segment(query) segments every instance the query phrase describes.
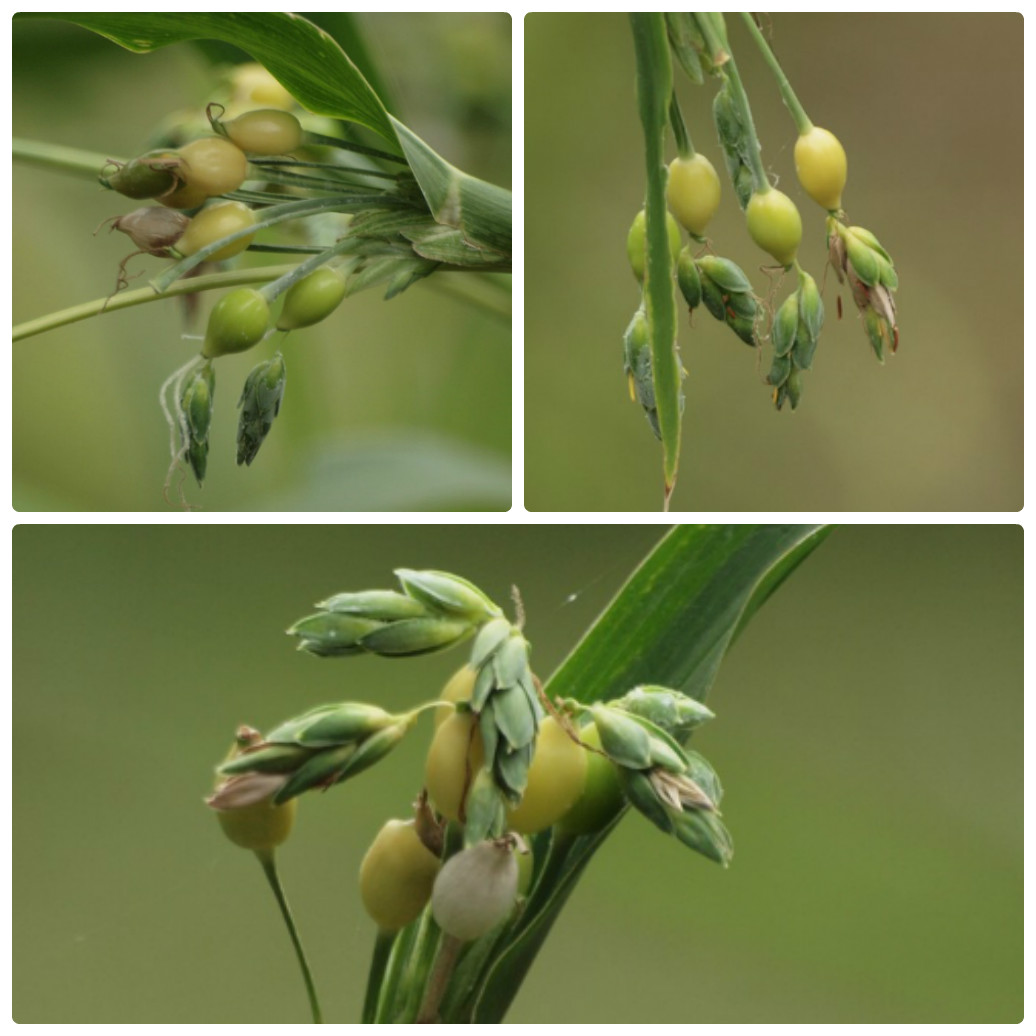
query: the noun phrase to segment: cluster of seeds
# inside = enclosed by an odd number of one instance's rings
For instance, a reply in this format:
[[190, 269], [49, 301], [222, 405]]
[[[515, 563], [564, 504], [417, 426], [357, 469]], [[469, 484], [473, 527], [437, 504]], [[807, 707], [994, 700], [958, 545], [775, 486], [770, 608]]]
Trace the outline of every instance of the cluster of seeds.
[[[764, 310], [743, 271], [730, 261], [709, 254], [695, 255], [687, 247], [674, 256], [678, 285], [691, 312], [700, 304], [752, 346], [768, 339], [773, 347], [773, 361], [767, 379], [775, 406], [797, 408], [802, 390], [802, 375], [812, 364], [825, 314], [816, 282], [799, 264], [798, 254], [803, 235], [803, 219], [793, 199], [772, 185], [763, 164], [751, 110], [728, 40], [722, 14], [666, 14], [665, 21], [670, 48], [679, 65], [695, 85], [703, 85], [707, 74], [720, 81], [712, 106], [714, 126], [737, 201], [744, 212], [748, 236], [772, 258], [779, 271], [794, 271], [798, 286], [780, 306], [766, 305], [769, 330], [764, 334]], [[890, 256], [870, 231], [847, 223], [841, 203], [849, 169], [845, 150], [833, 132], [810, 123], [762, 34], [749, 15], [742, 16], [776, 76], [783, 98], [798, 126], [794, 155], [797, 178], [804, 192], [827, 212], [828, 258], [840, 281], [848, 284], [873, 348], [880, 361], [898, 346], [895, 299], [898, 278]], [[701, 154], [693, 154], [674, 92], [669, 115], [681, 154], [668, 168], [667, 205], [695, 241], [703, 244], [705, 228], [720, 201], [719, 181], [711, 164]], [[639, 312], [625, 334], [625, 366], [633, 397], [642, 405], [655, 434], [659, 434], [646, 313]], [[636, 219], [627, 248], [637, 280], [643, 280], [643, 213]]]
[[[447, 572], [398, 570], [401, 588], [334, 595], [289, 630], [304, 651], [324, 657], [371, 653], [394, 657], [425, 654], [472, 638], [471, 659], [452, 676], [437, 698], [399, 715], [354, 701], [313, 709], [263, 735], [243, 727], [209, 801], [233, 842], [260, 852], [269, 852], [287, 837], [298, 795], [344, 782], [386, 757], [426, 710], [436, 714], [423, 779], [411, 816], [389, 819], [374, 838], [359, 868], [360, 899], [380, 932], [378, 946], [388, 954], [387, 972], [406, 967], [407, 956], [427, 935], [429, 917], [443, 936], [415, 1020], [439, 1021], [445, 996], [461, 997], [471, 990], [450, 987], [457, 959], [466, 953], [486, 970], [519, 932], [527, 902], [551, 894], [551, 867], [544, 867], [548, 847], [597, 839], [631, 805], [662, 830], [724, 866], [733, 852], [730, 838], [717, 813], [722, 789], [708, 762], [682, 745], [692, 731], [713, 716], [701, 703], [664, 687], [644, 686], [610, 702], [548, 701], [528, 666], [529, 646], [521, 632], [478, 587]], [[389, 984], [374, 994], [365, 1011], [365, 1020], [399, 1020], [402, 1008]]]

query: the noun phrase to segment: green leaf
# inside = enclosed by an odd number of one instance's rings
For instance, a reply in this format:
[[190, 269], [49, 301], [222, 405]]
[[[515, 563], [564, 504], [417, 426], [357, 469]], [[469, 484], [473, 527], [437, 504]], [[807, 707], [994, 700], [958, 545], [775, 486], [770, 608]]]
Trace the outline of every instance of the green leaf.
[[722, 658], [744, 623], [783, 580], [827, 535], [830, 527], [801, 525], [713, 525], [675, 527], [657, 546], [580, 643], [550, 679], [545, 690], [550, 697], [574, 698], [585, 701], [618, 698], [638, 684], [661, 683], [703, 701], [713, 681]]
[[197, 39], [215, 39], [238, 46], [263, 64], [309, 111], [360, 123], [396, 146], [396, 136], [381, 100], [352, 61], [330, 35], [297, 14], [275, 13], [37, 14], [29, 16], [67, 20], [100, 34], [132, 52], [145, 53], [173, 43]]
[[649, 326], [653, 376], [660, 436], [663, 447], [663, 469], [666, 506], [675, 484], [679, 464], [680, 442], [680, 368], [676, 353], [676, 309], [665, 197], [666, 173], [664, 146], [672, 87], [672, 70], [664, 15], [660, 13], [630, 14], [636, 59], [636, 82], [638, 107], [644, 134], [647, 185], [645, 197], [647, 248], [644, 294]]

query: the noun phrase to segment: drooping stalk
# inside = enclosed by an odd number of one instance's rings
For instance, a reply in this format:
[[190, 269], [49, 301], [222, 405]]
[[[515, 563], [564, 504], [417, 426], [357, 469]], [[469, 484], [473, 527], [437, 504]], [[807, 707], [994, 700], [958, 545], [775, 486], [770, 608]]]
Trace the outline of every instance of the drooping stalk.
[[361, 1020], [363, 1024], [371, 1024], [376, 1021], [380, 996], [394, 944], [398, 933], [379, 929], [372, 954]]
[[813, 126], [770, 46], [750, 13], [742, 13], [742, 17], [753, 39], [759, 48], [764, 60], [775, 76], [783, 101], [794, 119], [798, 133], [802, 135], [809, 132]]
[[257, 850], [255, 854], [271, 887], [286, 926], [301, 970], [314, 1023], [322, 1023], [322, 1015], [312, 975], [298, 931], [281, 883], [277, 869], [273, 850]]

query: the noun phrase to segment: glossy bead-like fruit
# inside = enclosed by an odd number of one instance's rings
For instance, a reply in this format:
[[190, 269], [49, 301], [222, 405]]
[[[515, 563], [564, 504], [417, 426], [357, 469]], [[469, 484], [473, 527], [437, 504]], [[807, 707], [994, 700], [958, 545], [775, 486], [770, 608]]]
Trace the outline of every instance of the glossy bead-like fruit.
[[179, 154], [184, 164], [180, 174], [186, 185], [201, 191], [208, 197], [216, 196], [238, 189], [246, 178], [248, 163], [246, 156], [235, 144], [221, 137], [211, 136], [192, 141], [179, 150]]
[[483, 743], [476, 719], [472, 713], [453, 713], [435, 731], [426, 759], [425, 782], [430, 799], [437, 810], [449, 820], [458, 821], [466, 794], [471, 782], [483, 763]]
[[461, 941], [471, 941], [485, 934], [506, 918], [512, 909], [517, 895], [519, 871], [518, 864], [510, 846], [485, 841], [461, 851], [446, 861], [435, 882], [431, 903], [433, 915], [443, 931]]
[[[477, 672], [466, 664], [452, 675], [443, 688], [439, 696], [439, 700], [456, 704], [469, 701], [474, 688]], [[448, 717], [454, 714], [445, 708], [439, 708], [433, 711], [434, 725], [437, 730]]]
[[253, 851], [270, 850], [283, 843], [290, 835], [296, 814], [297, 800], [292, 800], [281, 805], [275, 805], [268, 800], [244, 807], [217, 811], [217, 817], [224, 833], [234, 844]]
[[277, 329], [285, 331], [313, 325], [323, 320], [333, 312], [344, 299], [346, 291], [346, 282], [344, 274], [336, 268], [322, 266], [295, 283], [285, 294], [283, 307], [277, 322]]
[[[587, 759], [587, 771], [582, 794], [572, 807], [558, 822], [558, 829], [566, 833], [582, 835], [598, 832], [617, 815], [625, 801], [620, 785], [616, 768], [607, 758], [597, 752], [585, 752]], [[580, 737], [588, 745], [599, 750], [602, 744], [595, 725], [591, 724], [580, 729]]]
[[231, 142], [245, 152], [260, 155], [284, 155], [300, 146], [302, 138], [302, 129], [297, 117], [276, 107], [249, 111], [223, 124], [223, 128]]
[[383, 931], [395, 931], [407, 925], [419, 915], [430, 899], [434, 883], [441, 866], [439, 858], [424, 845], [417, 833], [413, 820], [389, 820], [380, 830], [365, 855], [359, 873], [361, 899], [368, 914]]
[[[642, 209], [633, 220], [627, 239], [627, 254], [632, 269], [637, 280], [643, 282], [646, 266], [646, 212]], [[681, 243], [679, 227], [671, 214], [667, 212], [666, 216], [668, 236], [673, 263], [676, 263], [680, 251]]]
[[[241, 202], [231, 201], [205, 208], [191, 219], [189, 226], [177, 243], [177, 249], [183, 256], [191, 256], [207, 246], [231, 234], [255, 225], [256, 217], [252, 210]], [[249, 234], [223, 247], [208, 257], [208, 261], [219, 261], [227, 259], [245, 250], [254, 238], [254, 234]]]
[[235, 99], [244, 102], [282, 109], [289, 109], [295, 105], [294, 98], [262, 64], [255, 62], [246, 62], [235, 67], [232, 76], [232, 87]]
[[532, 834], [550, 827], [571, 808], [583, 792], [587, 770], [587, 752], [572, 739], [553, 717], [548, 716], [542, 721], [537, 737], [533, 759], [528, 772], [528, 781], [519, 806], [508, 814], [507, 824], [510, 829], [525, 834]]
[[830, 131], [814, 126], [807, 132], [799, 136], [795, 144], [794, 155], [796, 170], [800, 184], [813, 200], [828, 210], [840, 210], [841, 198], [847, 179], [847, 157], [842, 145]]
[[747, 227], [750, 235], [757, 245], [772, 256], [781, 265], [788, 266], [794, 261], [802, 236], [802, 226], [801, 217], [793, 201], [786, 194], [772, 188], [763, 193], [753, 193], [746, 209]]
[[690, 233], [700, 237], [720, 204], [721, 193], [720, 180], [711, 162], [703, 154], [696, 154], [688, 158], [677, 158], [670, 164], [666, 195], [668, 204], [676, 218]]
[[208, 194], [198, 186], [184, 183], [173, 192], [159, 196], [154, 199], [167, 208], [179, 210], [188, 210], [198, 208], [208, 199]]
[[209, 358], [244, 351], [256, 344], [264, 337], [269, 326], [270, 316], [268, 303], [259, 291], [249, 288], [239, 288], [229, 293], [219, 300], [213, 309], [208, 322], [202, 356]]

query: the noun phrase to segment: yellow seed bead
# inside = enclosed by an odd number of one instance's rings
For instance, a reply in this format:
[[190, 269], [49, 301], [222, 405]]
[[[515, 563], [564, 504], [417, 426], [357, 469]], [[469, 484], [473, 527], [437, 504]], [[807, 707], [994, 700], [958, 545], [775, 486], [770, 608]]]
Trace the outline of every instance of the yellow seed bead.
[[549, 716], [540, 723], [533, 759], [529, 769], [527, 785], [519, 806], [508, 814], [508, 827], [520, 833], [532, 834], [550, 827], [566, 813], [580, 797], [585, 786], [587, 767], [586, 751], [572, 739], [554, 718]]
[[669, 178], [667, 184], [667, 202], [677, 220], [692, 234], [701, 236], [719, 205], [721, 196], [720, 179], [711, 162], [701, 153], [688, 158], [677, 158], [669, 165]]
[[438, 811], [449, 820], [458, 821], [466, 794], [471, 782], [483, 763], [483, 745], [476, 718], [470, 713], [453, 713], [435, 731], [426, 759], [425, 780], [430, 799]]
[[820, 127], [812, 127], [807, 133], [800, 135], [795, 144], [794, 155], [797, 175], [801, 185], [810, 197], [827, 210], [840, 210], [841, 198], [847, 179], [847, 158], [843, 147], [836, 137], [829, 131]]
[[367, 912], [382, 931], [397, 931], [418, 917], [430, 899], [433, 885], [440, 868], [440, 860], [422, 843], [412, 820], [389, 820], [381, 829], [365, 855], [360, 867], [359, 880], [362, 901]]

